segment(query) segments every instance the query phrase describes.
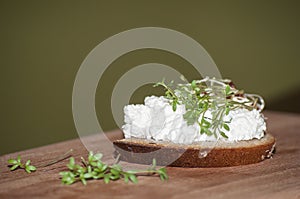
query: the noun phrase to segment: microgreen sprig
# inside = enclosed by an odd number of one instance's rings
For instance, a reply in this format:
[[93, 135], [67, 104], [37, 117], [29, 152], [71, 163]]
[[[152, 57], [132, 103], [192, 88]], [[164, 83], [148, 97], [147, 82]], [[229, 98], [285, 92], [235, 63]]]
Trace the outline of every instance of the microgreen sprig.
[[25, 164], [21, 162], [21, 157], [20, 155], [16, 157], [18, 158], [16, 159], [10, 159], [9, 158], [8, 163], [12, 165], [11, 166], [10, 170], [12, 171], [18, 169], [18, 168], [23, 169], [28, 173], [30, 173], [34, 171], [36, 171], [36, 167], [32, 165], [30, 165], [31, 161], [32, 160], [27, 160]]
[[82, 156], [81, 159], [82, 165], [76, 164], [75, 159], [71, 157], [68, 166], [69, 171], [60, 172], [63, 184], [69, 185], [74, 183], [80, 181], [85, 185], [87, 184], [87, 180], [93, 180], [102, 179], [106, 183], [113, 181], [118, 180], [123, 178], [126, 183], [130, 181], [134, 183], [138, 182], [137, 176], [144, 175], [159, 175], [161, 180], [167, 180], [168, 178], [165, 168], [156, 169], [156, 162], [154, 159], [151, 166], [146, 170], [138, 170], [124, 171], [119, 164], [108, 165], [101, 161], [102, 154], [98, 153], [99, 154], [93, 154], [93, 152], [89, 152], [88, 158], [86, 161]]
[[[166, 84], [164, 80], [155, 84], [154, 87], [161, 86], [166, 90], [165, 96], [169, 101], [172, 106], [173, 111], [176, 111], [177, 105], [181, 104], [185, 106], [186, 111], [183, 117], [186, 121], [188, 125], [192, 125], [196, 123], [199, 125], [201, 134], [205, 133], [210, 136], [213, 135], [218, 138], [218, 134], [225, 138], [229, 138], [224, 131], [230, 131], [229, 125], [230, 121], [224, 121], [224, 117], [229, 114], [230, 111], [239, 108], [245, 108], [249, 110], [256, 108], [258, 99], [257, 96], [251, 95], [247, 95], [241, 90], [237, 90], [232, 84], [231, 80], [217, 80], [214, 78], [208, 78], [208, 77], [201, 80], [193, 80], [190, 84], [185, 78], [181, 78], [187, 82], [184, 84], [178, 84], [173, 90], [173, 82]], [[205, 114], [209, 109], [212, 115], [209, 119]], [[243, 98], [243, 101], [236, 100], [237, 97]]]
[[154, 87], [162, 86], [166, 90], [165, 93], [166, 98], [167, 98], [171, 101], [172, 105], [173, 112], [174, 110], [175, 112], [177, 108], [177, 104], [181, 104], [179, 103], [179, 99], [175, 93], [171, 88], [172, 84], [173, 86], [173, 82], [172, 80], [169, 84], [165, 84], [164, 80], [163, 78], [162, 82], [159, 82], [154, 85]]
[[27, 173], [31, 173], [32, 171], [36, 171], [37, 169], [37, 168], [49, 166], [63, 160], [71, 155], [69, 154], [74, 150], [72, 149], [71, 149], [65, 153], [64, 154], [54, 158], [54, 159], [49, 162], [43, 163], [45, 164], [40, 164], [35, 166], [31, 165], [31, 160], [27, 160], [25, 164], [21, 162], [21, 156], [19, 155], [18, 154], [17, 159], [9, 159], [8, 161], [10, 168], [11, 171], [13, 171], [19, 168], [20, 169], [24, 169]]

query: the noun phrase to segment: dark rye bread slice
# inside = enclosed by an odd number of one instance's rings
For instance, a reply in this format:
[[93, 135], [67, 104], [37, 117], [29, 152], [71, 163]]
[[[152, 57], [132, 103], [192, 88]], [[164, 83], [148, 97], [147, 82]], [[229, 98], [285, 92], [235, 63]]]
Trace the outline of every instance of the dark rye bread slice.
[[[113, 142], [116, 154], [120, 154], [120, 160], [134, 163], [145, 164], [151, 164], [154, 157], [159, 165], [167, 166], [166, 165], [178, 167], [221, 167], [243, 165], [257, 163], [267, 158], [270, 158], [275, 148], [275, 138], [271, 135], [267, 133], [262, 139], [255, 139], [247, 141], [229, 142], [219, 141], [214, 144], [211, 142], [199, 142], [189, 145], [178, 144], [167, 142], [160, 142], [144, 139], [136, 139], [132, 138], [128, 139], [117, 140]], [[205, 151], [210, 152], [204, 157], [199, 154]], [[142, 153], [144, 155], [138, 155]]]

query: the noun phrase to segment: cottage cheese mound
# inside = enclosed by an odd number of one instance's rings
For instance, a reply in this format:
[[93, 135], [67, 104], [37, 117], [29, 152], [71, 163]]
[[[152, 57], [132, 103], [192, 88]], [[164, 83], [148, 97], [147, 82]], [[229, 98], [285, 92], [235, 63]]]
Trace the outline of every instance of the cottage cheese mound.
[[[132, 105], [128, 105], [124, 107], [124, 111], [125, 115], [124, 119], [125, 123], [122, 128], [126, 139], [131, 137], [138, 138], [151, 139], [159, 141], [168, 141], [183, 144], [190, 144], [199, 141], [215, 141], [218, 139], [230, 142], [244, 140], [259, 139], [263, 137], [266, 130], [266, 124], [262, 115], [256, 110], [249, 111], [249, 110], [243, 108], [230, 111], [228, 115], [224, 117], [224, 121], [227, 121], [230, 128], [229, 132], [224, 129], [221, 130], [229, 137], [227, 139], [221, 136], [218, 138], [204, 134], [200, 134], [200, 128], [198, 124], [188, 125], [183, 116], [186, 110], [184, 105], [177, 105], [177, 108], [175, 112], [173, 110], [167, 99], [162, 96], [160, 97], [154, 96], [150, 96], [145, 98], [144, 104]], [[211, 112], [207, 110], [205, 117], [211, 118]]]

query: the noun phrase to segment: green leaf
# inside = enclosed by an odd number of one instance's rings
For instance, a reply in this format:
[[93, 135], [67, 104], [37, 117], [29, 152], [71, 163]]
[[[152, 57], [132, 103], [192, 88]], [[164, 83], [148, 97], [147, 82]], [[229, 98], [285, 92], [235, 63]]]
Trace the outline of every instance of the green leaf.
[[136, 175], [132, 174], [131, 175], [130, 173], [129, 178], [133, 183], [138, 183], [138, 181]]
[[166, 172], [166, 168], [162, 168], [158, 170], [159, 176], [160, 174], [160, 179], [163, 181], [168, 179], [168, 176]]
[[175, 112], [177, 108], [177, 103], [178, 102], [174, 101], [172, 103], [172, 110]]
[[118, 175], [119, 173], [119, 171], [115, 169], [111, 169], [110, 172], [115, 175]]
[[103, 172], [108, 168], [108, 164], [107, 166], [106, 164], [102, 166], [101, 171], [102, 172]]
[[17, 164], [19, 162], [17, 160], [13, 159], [9, 159], [8, 162], [10, 164]]
[[17, 157], [17, 162], [21, 163], [21, 156], [19, 154]]
[[85, 173], [83, 176], [85, 179], [92, 178], [93, 177], [92, 173]]
[[76, 165], [78, 174], [84, 174], [86, 172], [86, 168], [84, 167], [78, 166], [80, 165]]
[[62, 172], [58, 173], [62, 176], [62, 183], [65, 184], [69, 185], [75, 182], [75, 175], [71, 172], [67, 171], [69, 172]]
[[27, 168], [31, 171], [36, 171], [36, 167], [32, 165], [28, 165], [28, 167]]
[[75, 168], [75, 160], [72, 156], [69, 161], [69, 165], [68, 163], [67, 166], [70, 170], [74, 170]]
[[186, 121], [188, 125], [192, 125], [198, 120], [199, 116], [199, 114], [193, 110], [188, 110], [190, 111], [186, 111], [186, 112], [183, 116], [183, 117]]
[[226, 96], [227, 95], [229, 95], [231, 90], [230, 86], [228, 84], [225, 89]]
[[153, 157], [152, 164], [152, 168], [155, 168], [157, 164], [156, 161], [155, 157], [154, 159]]
[[99, 163], [98, 161], [94, 162], [90, 162], [89, 164], [94, 167], [98, 167]]
[[95, 154], [94, 157], [96, 160], [101, 160], [101, 159], [103, 156], [103, 154], [99, 153], [97, 154]]
[[10, 169], [12, 171], [16, 169], [16, 167], [17, 169], [19, 165], [15, 164], [17, 165], [13, 165]]
[[59, 172], [59, 175], [63, 176], [67, 175], [68, 172], [64, 171], [63, 172]]
[[199, 108], [202, 109], [204, 105], [204, 104], [200, 102], [198, 105]]
[[211, 123], [203, 118], [202, 121], [202, 122], [204, 125], [204, 126], [208, 127], [212, 124]]
[[230, 129], [230, 127], [225, 123], [224, 122], [223, 126], [225, 130], [229, 131]]
[[204, 128], [202, 126], [200, 132], [201, 135], [205, 133]]
[[129, 182], [129, 178], [127, 174], [124, 174], [124, 179], [125, 183], [128, 183]]
[[94, 159], [93, 155], [94, 157], [94, 155], [92, 151], [89, 151], [88, 160], [88, 162], [92, 162]]
[[30, 162], [32, 161], [28, 160], [27, 160], [25, 164], [26, 166], [30, 165]]
[[31, 173], [30, 169], [27, 167], [25, 167], [25, 171], [28, 173]]
[[228, 137], [225, 133], [221, 131], [220, 133], [223, 137], [228, 139]]
[[98, 179], [103, 178], [105, 174], [104, 173], [100, 173], [93, 176], [94, 179]]
[[194, 79], [191, 83], [191, 87], [194, 89], [197, 87], [196, 82]]
[[105, 175], [104, 177], [104, 181], [107, 185], [110, 181], [110, 175]]
[[209, 136], [213, 135], [213, 132], [209, 131], [211, 130], [206, 129], [205, 133]]
[[89, 165], [87, 168], [87, 172], [90, 173], [92, 172], [92, 167]]
[[86, 179], [82, 178], [83, 179], [80, 179], [83, 184], [86, 185], [87, 185], [87, 183]]
[[120, 179], [120, 175], [118, 174], [116, 175], [111, 175], [110, 178], [111, 180], [115, 180]]
[[161, 173], [166, 173], [166, 168], [164, 167], [162, 168], [161, 168], [158, 170], [160, 174]]
[[161, 180], [162, 181], [166, 180], [165, 179], [163, 175], [162, 174], [159, 175]]
[[228, 107], [226, 107], [225, 111], [225, 115], [228, 115], [230, 111], [230, 108]]
[[186, 120], [192, 117], [192, 111], [185, 111], [187, 112], [183, 115], [184, 119], [186, 119]]

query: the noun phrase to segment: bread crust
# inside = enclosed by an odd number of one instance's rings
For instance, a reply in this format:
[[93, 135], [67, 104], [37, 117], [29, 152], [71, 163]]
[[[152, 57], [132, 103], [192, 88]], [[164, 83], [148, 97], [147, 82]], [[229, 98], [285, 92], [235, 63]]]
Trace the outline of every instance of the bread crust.
[[[167, 165], [177, 167], [222, 167], [242, 165], [257, 163], [271, 157], [275, 148], [275, 139], [272, 135], [267, 133], [262, 139], [255, 139], [247, 141], [231, 142], [231, 143], [220, 141], [216, 144], [207, 144], [210, 142], [201, 142], [190, 145], [186, 145], [163, 142], [153, 142], [153, 140], [139, 139], [127, 139], [117, 140], [113, 142], [116, 154], [120, 154], [120, 160], [134, 163], [145, 164], [151, 164], [154, 157], [156, 160], [158, 165]], [[203, 157], [199, 153], [204, 151], [208, 151], [207, 155]], [[148, 153], [148, 155], [140, 156], [136, 153]], [[159, 153], [149, 153], [159, 150]]]

